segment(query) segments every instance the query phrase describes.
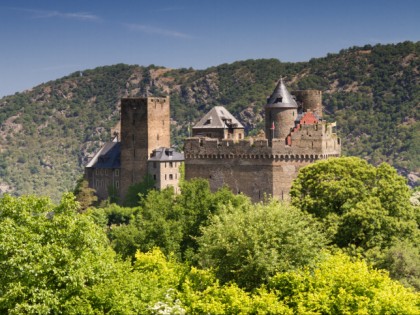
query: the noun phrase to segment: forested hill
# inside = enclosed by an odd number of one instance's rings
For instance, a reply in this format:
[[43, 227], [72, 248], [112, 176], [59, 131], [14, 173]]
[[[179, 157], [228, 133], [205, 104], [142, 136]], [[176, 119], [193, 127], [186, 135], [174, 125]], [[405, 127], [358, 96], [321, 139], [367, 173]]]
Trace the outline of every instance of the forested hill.
[[419, 70], [420, 43], [405, 42], [398, 44], [355, 47], [321, 58], [312, 59], [308, 62], [284, 63], [276, 59], [246, 60], [201, 70], [187, 69], [169, 69], [152, 65], [147, 67], [120, 64], [77, 72], [63, 78], [37, 86], [30, 90], [0, 99], [0, 190], [18, 194], [33, 193], [52, 196], [56, 201], [63, 192], [72, 189], [90, 155], [109, 139], [109, 128], [119, 120], [119, 98], [129, 96], [170, 95], [173, 124], [173, 142], [181, 144], [189, 122], [194, 122], [214, 105], [223, 105], [242, 121], [251, 135], [262, 129], [264, 103], [281, 75], [290, 89], [319, 89], [323, 91], [323, 100], [327, 119], [337, 121], [338, 131], [343, 141], [343, 154], [363, 157], [375, 165], [386, 160], [414, 182], [420, 171], [420, 128], [418, 117], [420, 99]]

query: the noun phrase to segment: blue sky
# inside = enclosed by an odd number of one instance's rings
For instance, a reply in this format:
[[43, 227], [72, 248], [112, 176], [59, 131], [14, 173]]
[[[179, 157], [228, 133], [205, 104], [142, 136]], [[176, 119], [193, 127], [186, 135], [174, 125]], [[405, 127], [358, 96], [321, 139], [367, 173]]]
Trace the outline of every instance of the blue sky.
[[22, 91], [42, 83], [62, 77], [75, 71], [119, 63], [146, 65], [152, 64], [174, 68], [189, 67], [200, 69], [245, 59], [276, 58], [282, 61], [307, 61], [314, 57], [321, 57], [348, 47], [380, 43], [395, 43], [407, 40], [420, 41], [420, 0], [363, 0], [288, 0], [200, 0], [117, 0], [82, 0], [60, 1], [0, 0], [0, 97]]

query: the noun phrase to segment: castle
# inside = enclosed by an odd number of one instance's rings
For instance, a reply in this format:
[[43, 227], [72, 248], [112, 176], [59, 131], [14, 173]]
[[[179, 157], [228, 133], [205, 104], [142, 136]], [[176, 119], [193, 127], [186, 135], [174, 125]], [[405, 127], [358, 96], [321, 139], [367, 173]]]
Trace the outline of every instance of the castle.
[[224, 109], [220, 108], [214, 109], [201, 120], [193, 129], [193, 137], [186, 139], [184, 148], [185, 160], [185, 173], [186, 179], [198, 177], [208, 179], [212, 190], [219, 188], [225, 185], [229, 186], [233, 192], [248, 195], [255, 202], [263, 199], [265, 194], [281, 199], [287, 199], [293, 181], [296, 177], [300, 168], [317, 160], [341, 155], [341, 147], [340, 140], [333, 130], [335, 124], [330, 124], [322, 119], [322, 93], [316, 90], [294, 91], [292, 97], [281, 78], [272, 94], [268, 99], [265, 108], [265, 136], [258, 138], [243, 139], [243, 126]]
[[256, 202], [270, 195], [279, 199], [287, 199], [293, 181], [296, 177], [300, 168], [317, 160], [340, 155], [341, 151], [340, 141], [333, 129], [335, 123], [327, 123], [322, 117], [322, 92], [315, 90], [295, 91], [290, 94], [281, 78], [265, 106], [265, 135], [254, 138], [245, 138], [244, 126], [222, 106], [216, 106], [205, 115], [192, 129], [192, 136], [184, 140], [184, 155], [170, 148], [170, 133], [169, 98], [160, 98], [154, 97], [121, 99], [121, 124], [113, 130], [114, 139], [106, 144], [98, 151], [85, 168], [85, 176], [89, 182], [89, 187], [95, 188], [100, 199], [107, 199], [112, 190], [122, 201], [130, 185], [143, 181], [148, 175], [153, 177], [157, 189], [173, 186], [178, 192], [179, 169], [185, 159], [185, 179], [204, 178], [209, 181], [211, 189], [215, 190], [226, 185], [235, 193], [243, 193]]
[[99, 199], [103, 200], [113, 196], [123, 202], [130, 186], [148, 179], [153, 179], [155, 188], [162, 189], [172, 185], [177, 193], [180, 176], [180, 168], [184, 160], [184, 155], [170, 147], [170, 104], [169, 97], [164, 98], [154, 97], [144, 98], [125, 98], [121, 100], [121, 119], [119, 124], [111, 130], [113, 140], [105, 143], [101, 149], [97, 152], [85, 167], [85, 175], [90, 187], [95, 189]]

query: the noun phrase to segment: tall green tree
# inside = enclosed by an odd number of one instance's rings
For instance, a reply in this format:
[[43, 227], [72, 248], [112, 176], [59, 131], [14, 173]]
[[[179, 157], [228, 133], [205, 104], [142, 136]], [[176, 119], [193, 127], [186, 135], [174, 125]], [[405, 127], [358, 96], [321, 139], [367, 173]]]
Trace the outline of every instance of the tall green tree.
[[84, 302], [84, 296], [89, 294], [95, 285], [113, 277], [117, 268], [116, 257], [110, 246], [105, 234], [88, 216], [78, 214], [79, 205], [74, 199], [73, 195], [69, 194], [64, 196], [59, 206], [54, 206], [48, 198], [40, 198], [31, 196], [16, 198], [5, 196], [0, 199], [0, 312], [11, 314], [45, 314], [73, 312], [78, 313], [91, 313], [93, 305]]
[[[181, 182], [181, 192], [178, 196], [171, 187], [160, 191], [152, 190], [146, 195], [142, 196], [136, 209], [126, 224], [117, 224], [110, 229], [109, 234], [115, 249], [125, 257], [133, 257], [137, 249], [146, 252], [157, 246], [166, 254], [174, 253], [181, 259], [191, 260], [198, 247], [196, 238], [201, 235], [200, 226], [208, 225], [208, 219], [211, 214], [217, 213], [222, 205], [230, 204], [237, 206], [247, 202], [248, 198], [242, 195], [234, 195], [228, 188], [224, 187], [212, 194], [208, 181], [201, 179]], [[111, 214], [126, 212], [127, 208], [112, 206], [105, 209], [109, 219]]]
[[332, 241], [340, 247], [352, 246], [365, 250], [376, 248], [382, 249], [391, 246], [394, 241], [408, 238], [414, 241], [418, 239], [418, 231], [415, 212], [409, 201], [410, 191], [404, 178], [397, 174], [396, 170], [384, 162], [376, 168], [360, 158], [352, 157], [343, 157], [319, 161], [301, 169], [291, 188], [292, 203], [297, 207], [314, 215], [323, 223]]
[[198, 238], [199, 250], [197, 255], [199, 263], [202, 267], [215, 269], [217, 277], [223, 282], [234, 281], [240, 286], [249, 290], [256, 288], [265, 282], [277, 272], [285, 271], [311, 263], [317, 256], [321, 248], [325, 246], [326, 240], [314, 219], [294, 207], [274, 201], [267, 204], [251, 204], [250, 202], [239, 207], [228, 205], [218, 214], [211, 217], [209, 226], [202, 227], [203, 235]]
[[79, 202], [80, 206], [80, 211], [86, 211], [87, 208], [94, 205], [98, 200], [95, 189], [89, 187], [89, 184], [87, 180], [83, 177], [81, 177], [77, 182], [76, 186], [74, 190], [74, 195], [76, 196], [76, 200]]

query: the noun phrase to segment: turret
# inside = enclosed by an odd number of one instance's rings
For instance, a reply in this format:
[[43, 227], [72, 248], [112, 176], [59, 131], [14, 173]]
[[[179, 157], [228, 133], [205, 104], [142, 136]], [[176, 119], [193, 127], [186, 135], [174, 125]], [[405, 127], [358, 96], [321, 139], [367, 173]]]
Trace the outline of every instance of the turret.
[[271, 96], [267, 99], [267, 103], [265, 107], [265, 128], [266, 138], [270, 141], [273, 139], [286, 139], [292, 129], [295, 125], [295, 121], [298, 113], [298, 106], [296, 102], [285, 86], [282, 77], [278, 83]]
[[307, 112], [311, 111], [311, 112], [315, 113], [318, 118], [322, 118], [322, 92], [318, 90], [298, 90], [296, 91], [292, 91], [291, 94], [295, 96], [298, 103], [302, 108], [302, 112]]

